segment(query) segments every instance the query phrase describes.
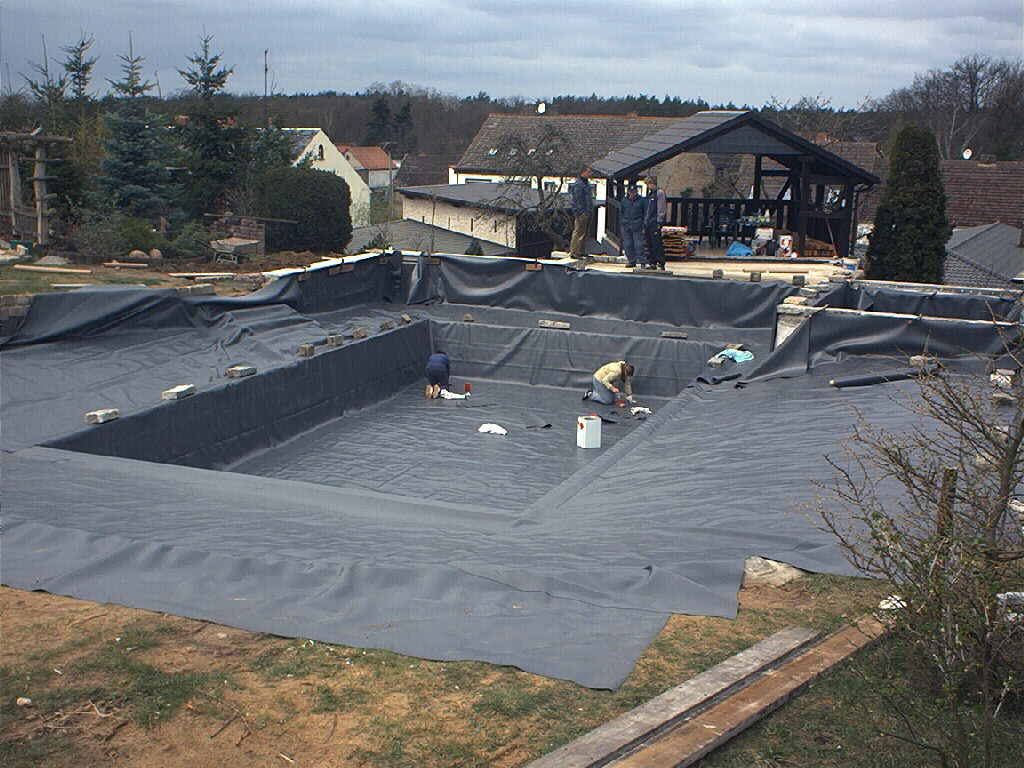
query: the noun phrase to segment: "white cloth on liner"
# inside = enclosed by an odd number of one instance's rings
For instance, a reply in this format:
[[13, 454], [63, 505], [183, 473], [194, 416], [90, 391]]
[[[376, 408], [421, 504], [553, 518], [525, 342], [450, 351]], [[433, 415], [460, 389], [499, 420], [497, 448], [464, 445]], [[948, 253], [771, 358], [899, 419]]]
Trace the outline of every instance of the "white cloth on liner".
[[640, 406], [636, 406], [631, 408], [631, 412], [634, 416], [640, 414], [650, 415], [652, 412], [650, 408]]
[[439, 397], [443, 399], [450, 400], [459, 400], [466, 399], [469, 395], [469, 393], [461, 394], [454, 393], [442, 388], [439, 393]]
[[481, 433], [487, 433], [501, 435], [507, 435], [507, 430], [499, 425], [491, 423], [484, 423], [476, 430]]

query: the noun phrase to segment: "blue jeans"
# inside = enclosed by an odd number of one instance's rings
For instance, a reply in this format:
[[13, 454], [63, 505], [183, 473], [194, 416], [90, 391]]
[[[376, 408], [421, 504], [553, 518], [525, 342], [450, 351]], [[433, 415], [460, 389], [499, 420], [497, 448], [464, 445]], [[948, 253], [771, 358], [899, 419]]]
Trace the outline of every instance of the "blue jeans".
[[608, 387], [596, 377], [592, 378], [592, 392], [588, 398], [605, 405], [612, 405], [614, 402], [614, 395]]
[[637, 264], [646, 265], [646, 258], [644, 250], [643, 235], [642, 230], [633, 231], [627, 230], [623, 230], [622, 235], [622, 243], [628, 266], [632, 266]]

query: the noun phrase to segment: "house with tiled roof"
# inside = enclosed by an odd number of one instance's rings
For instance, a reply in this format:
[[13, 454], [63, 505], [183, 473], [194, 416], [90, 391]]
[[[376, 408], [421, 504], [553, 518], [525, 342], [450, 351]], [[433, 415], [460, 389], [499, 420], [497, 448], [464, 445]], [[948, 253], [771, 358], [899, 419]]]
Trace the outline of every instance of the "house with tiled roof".
[[356, 146], [345, 144], [339, 144], [335, 146], [355, 169], [360, 176], [371, 189], [385, 189], [390, 186], [401, 165], [384, 150], [378, 146]]
[[[544, 176], [544, 184], [555, 190], [565, 191], [584, 163], [589, 164], [678, 122], [685, 118], [590, 115], [532, 115], [492, 113], [486, 120], [462, 156], [449, 171], [449, 183], [453, 185], [481, 183], [498, 183], [517, 176], [516, 168], [543, 165], [550, 169], [550, 174]], [[605, 211], [599, 206], [590, 234], [600, 242], [604, 234]], [[606, 199], [606, 179], [596, 177], [591, 180], [597, 204]], [[525, 157], [533, 159], [523, 164], [516, 159]], [[522, 179], [533, 175], [523, 172]], [[655, 172], [662, 173], [668, 170], [659, 168]], [[537, 184], [537, 179], [531, 178], [530, 183]]]
[[351, 197], [350, 213], [354, 227], [369, 224], [370, 203], [370, 188], [349, 161], [338, 149], [323, 130], [319, 128], [284, 128], [282, 130], [290, 145], [294, 166], [306, 161], [313, 169], [332, 173], [344, 179], [348, 185]]
[[957, 159], [940, 161], [940, 169], [947, 198], [946, 209], [947, 220], [955, 227], [971, 227], [998, 222], [1016, 227], [1024, 223], [1024, 161], [983, 162]]
[[1024, 229], [996, 222], [989, 224], [954, 230], [946, 246], [946, 257], [944, 271], [945, 284], [976, 287], [1019, 289], [1024, 280]]

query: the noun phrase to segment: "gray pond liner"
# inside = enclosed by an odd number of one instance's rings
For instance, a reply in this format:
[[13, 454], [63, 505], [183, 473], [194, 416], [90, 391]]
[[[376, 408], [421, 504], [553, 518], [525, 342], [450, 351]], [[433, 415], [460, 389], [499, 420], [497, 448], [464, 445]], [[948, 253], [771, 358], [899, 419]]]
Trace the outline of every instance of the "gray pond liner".
[[[960, 341], [994, 352], [999, 334], [947, 320], [940, 331], [887, 324], [884, 318], [817, 318], [769, 356], [775, 308], [792, 286], [582, 273], [552, 268], [527, 273], [520, 262], [445, 256], [436, 266], [421, 260], [400, 290], [396, 260], [360, 259], [352, 271], [285, 278], [246, 298], [180, 298], [168, 291], [96, 290], [37, 297], [24, 324], [3, 340], [0, 363], [3, 469], [2, 579], [5, 584], [207, 619], [239, 627], [442, 659], [479, 659], [598, 687], [615, 688], [671, 612], [733, 617], [744, 558], [756, 554], [824, 573], [851, 573], [831, 539], [792, 508], [827, 471], [822, 457], [852, 425], [849, 402], [897, 427], [908, 418], [889, 395], [909, 382], [839, 391], [826, 386], [829, 378], [892, 369], [891, 351], [912, 352], [926, 338], [933, 354], [957, 357]], [[599, 409], [578, 399], [596, 366], [622, 356], [637, 364], [637, 395], [655, 414], [604, 425], [602, 450], [575, 448], [575, 417]], [[473, 394], [467, 401], [425, 401], [421, 368], [428, 353], [440, 346], [453, 357], [453, 389], [469, 380]], [[755, 362], [709, 372], [704, 361], [736, 340], [755, 350]], [[296, 347], [361, 327], [371, 330], [370, 338], [299, 358]], [[81, 414], [99, 407], [120, 407], [121, 420], [86, 429]], [[200, 393], [183, 401], [160, 403], [160, 390], [192, 382]], [[229, 381], [222, 371], [236, 362], [256, 365], [259, 376]], [[503, 424], [506, 437], [476, 433], [482, 422]], [[538, 328], [542, 318], [570, 321], [570, 331]], [[660, 330], [683, 328], [688, 340], [660, 338]], [[739, 389], [725, 378], [747, 372]], [[402, 312], [414, 316], [411, 325], [396, 325]], [[398, 327], [378, 332], [384, 318]]]

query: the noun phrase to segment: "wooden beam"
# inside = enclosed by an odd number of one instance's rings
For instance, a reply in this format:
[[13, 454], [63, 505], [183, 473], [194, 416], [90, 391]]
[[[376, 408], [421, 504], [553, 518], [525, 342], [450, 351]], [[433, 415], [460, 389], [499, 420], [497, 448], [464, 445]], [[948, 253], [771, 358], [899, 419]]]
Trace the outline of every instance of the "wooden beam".
[[762, 164], [763, 156], [759, 154], [755, 156], [755, 158], [753, 199], [756, 200], [761, 200], [762, 174]]
[[34, 171], [32, 179], [36, 210], [35, 214], [36, 242], [41, 245], [45, 245], [48, 241], [48, 223], [46, 203], [47, 196], [46, 181], [46, 143], [40, 142], [35, 147], [35, 156]]
[[808, 217], [807, 212], [809, 203], [810, 191], [810, 183], [809, 164], [805, 161], [801, 162], [800, 185], [800, 191], [798, 207], [798, 232], [797, 251], [802, 255], [806, 247]]
[[52, 267], [32, 265], [14, 264], [13, 268], [17, 270], [50, 273], [73, 274], [91, 274], [91, 269], [82, 269], [59, 267]]

